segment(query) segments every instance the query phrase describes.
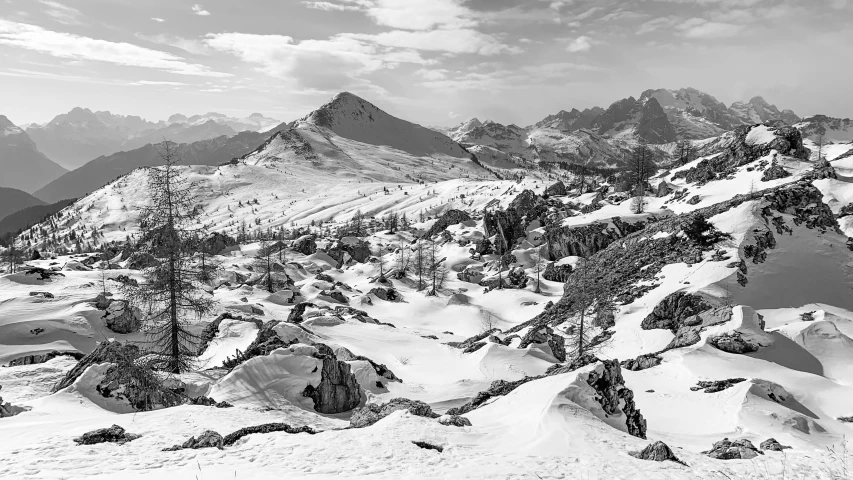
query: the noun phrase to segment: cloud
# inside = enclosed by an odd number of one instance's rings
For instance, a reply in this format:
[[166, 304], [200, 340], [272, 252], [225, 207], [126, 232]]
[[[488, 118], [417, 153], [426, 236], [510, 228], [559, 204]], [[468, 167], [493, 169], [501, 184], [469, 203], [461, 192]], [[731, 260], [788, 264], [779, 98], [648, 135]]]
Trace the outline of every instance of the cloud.
[[164, 81], [157, 81], [139, 80], [128, 84], [134, 86], [185, 86], [190, 85], [182, 82]]
[[334, 37], [327, 40], [304, 40], [297, 43], [290, 36], [237, 33], [207, 34], [204, 41], [211, 48], [234, 55], [244, 61], [258, 66], [258, 70], [271, 76], [294, 82], [299, 87], [320, 90], [337, 90], [354, 85], [366, 87], [367, 83], [360, 77], [384, 69], [392, 69], [403, 63], [427, 65], [434, 62], [422, 58], [415, 50], [389, 50], [343, 36]]
[[447, 28], [469, 28], [477, 25], [476, 13], [463, 5], [463, 0], [348, 0], [366, 6], [365, 11], [377, 24], [397, 29], [412, 30], [427, 30], [438, 27]]
[[457, 119], [461, 117], [461, 114], [452, 111], [448, 113], [448, 117], [452, 119]]
[[446, 78], [449, 71], [445, 69], [419, 69], [414, 73], [428, 80], [438, 80]]
[[514, 88], [527, 88], [534, 85], [561, 84], [570, 78], [584, 72], [596, 72], [602, 69], [591, 65], [569, 62], [556, 62], [543, 64], [522, 66], [518, 68], [498, 68], [488, 73], [471, 72], [451, 78], [432, 81], [425, 81], [420, 84], [426, 87], [437, 89], [477, 90], [493, 91]]
[[161, 23], [165, 22], [166, 21], [162, 18], [155, 17], [151, 17], [151, 21], [152, 20], [156, 22]]
[[705, 39], [722, 38], [734, 36], [744, 30], [744, 26], [735, 24], [705, 20], [700, 18], [691, 18], [677, 26], [683, 36], [687, 38], [698, 39]]
[[0, 44], [8, 45], [42, 53], [55, 57], [76, 60], [86, 60], [110, 63], [117, 65], [156, 69], [178, 74], [217, 77], [231, 76], [230, 74], [215, 72], [203, 65], [190, 63], [180, 57], [164, 52], [122, 42], [114, 42], [48, 30], [32, 25], [0, 20]]
[[680, 21], [677, 17], [671, 16], [669, 17], [661, 17], [650, 20], [640, 25], [636, 32], [639, 35], [650, 33], [660, 29], [672, 27]]
[[151, 36], [136, 34], [137, 38], [154, 43], [171, 46], [185, 51], [185, 52], [197, 55], [209, 55], [213, 52], [205, 43], [199, 40], [164, 34], [160, 34]]
[[333, 3], [325, 1], [302, 1], [301, 3], [308, 8], [313, 9], [328, 11], [350, 11], [361, 10], [361, 7], [352, 5], [345, 5]]
[[566, 48], [567, 51], [575, 53], [589, 51], [592, 45], [592, 39], [587, 36], [579, 36], [571, 41]]
[[55, 1], [49, 0], [40, 0], [40, 3], [46, 6], [44, 13], [52, 17], [59, 22], [68, 25], [78, 25], [82, 22], [78, 18], [82, 15], [80, 11], [76, 9]]
[[358, 34], [348, 33], [337, 35], [342, 38], [348, 38], [389, 47], [412, 49], [416, 50], [446, 52], [456, 54], [466, 53], [470, 54], [493, 55], [504, 53], [521, 53], [522, 49], [504, 44], [495, 37], [472, 29], [450, 29], [446, 30], [412, 31], [396, 30], [374, 34]]
[[211, 15], [211, 13], [203, 8], [200, 4], [194, 4], [192, 7], [192, 11], [193, 11], [195, 15], [203, 16], [207, 16]]

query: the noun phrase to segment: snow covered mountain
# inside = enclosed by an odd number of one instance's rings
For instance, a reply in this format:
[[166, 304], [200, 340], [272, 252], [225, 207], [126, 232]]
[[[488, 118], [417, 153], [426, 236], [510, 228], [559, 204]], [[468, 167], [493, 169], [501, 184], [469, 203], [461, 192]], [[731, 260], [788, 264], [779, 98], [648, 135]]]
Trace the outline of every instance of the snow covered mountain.
[[803, 119], [795, 125], [806, 137], [816, 142], [822, 134], [825, 143], [833, 142], [838, 143], [848, 143], [853, 142], [853, 120], [846, 118], [843, 119], [839, 118], [828, 117], [824, 115], [815, 115], [815, 116]]
[[59, 115], [45, 125], [32, 125], [26, 130], [41, 149], [61, 163], [72, 169], [81, 166], [94, 158], [124, 150], [131, 150], [149, 143], [159, 143], [165, 138], [178, 143], [188, 143], [215, 138], [222, 135], [233, 135], [242, 131], [265, 131], [277, 125], [279, 121], [256, 113], [245, 119], [230, 117], [215, 112], [189, 117], [179, 114], [172, 115], [168, 121], [151, 122], [136, 116], [123, 116], [104, 111], [93, 112], [88, 109], [77, 107], [65, 114]]
[[[557, 171], [510, 180], [490, 179], [483, 166], [517, 160], [493, 146], [472, 144], [467, 152], [453, 140], [391, 116], [357, 97], [344, 94], [271, 136], [252, 152], [224, 164], [179, 167], [195, 189], [199, 223], [216, 235], [208, 240], [223, 270], [203, 288], [217, 308], [189, 326], [201, 337], [195, 369], [169, 379], [189, 397], [176, 406], [136, 412], [133, 386], [116, 374], [109, 350], [146, 339], [142, 329], [116, 330], [115, 318], [136, 315], [123, 304], [119, 282], [142, 281], [143, 256], [122, 241], [139, 235], [139, 207], [149, 202], [147, 169], [139, 168], [99, 188], [17, 238], [19, 248], [30, 244], [46, 255], [18, 273], [0, 274], [0, 355], [3, 410], [0, 458], [11, 458], [3, 473], [15, 479], [29, 476], [64, 477], [70, 464], [96, 479], [121, 475], [254, 479], [284, 474], [290, 477], [469, 478], [532, 477], [688, 479], [741, 478], [843, 478], [853, 458], [847, 445], [853, 411], [853, 337], [853, 157], [828, 147], [819, 161], [812, 141], [791, 125], [747, 124], [693, 143], [697, 158], [657, 173], [636, 198], [591, 171], [581, 193], [579, 176]], [[583, 128], [570, 133], [544, 125], [511, 137], [517, 127], [469, 121], [473, 139], [525, 149], [514, 156], [570, 155], [593, 143], [605, 162], [636, 141]], [[633, 125], [609, 119], [601, 124], [659, 135], [667, 106], [655, 97], [624, 104]], [[413, 256], [424, 240], [450, 273], [435, 295], [421, 288]], [[262, 247], [255, 235], [275, 235], [283, 250], [271, 269], [288, 278], [287, 286], [270, 294], [255, 259]], [[128, 431], [114, 432], [123, 445], [74, 445], [73, 437], [114, 424]], [[96, 246], [107, 254], [61, 254], [74, 245]], [[380, 221], [393, 213], [410, 221], [393, 229]], [[358, 213], [364, 231], [349, 230]], [[376, 124], [397, 134], [392, 137], [376, 131]]]
[[0, 187], [9, 187], [23, 190], [27, 192], [32, 192], [68, 171], [52, 161], [41, 152], [33, 141], [24, 130], [16, 126], [5, 116], [0, 115], [0, 169], [3, 173], [0, 177]]
[[535, 124], [535, 127], [542, 128], [550, 128], [565, 132], [570, 132], [590, 127], [597, 117], [604, 113], [604, 109], [596, 106], [590, 109], [585, 109], [581, 111], [573, 109], [569, 112], [561, 110], [556, 114], [548, 116]]

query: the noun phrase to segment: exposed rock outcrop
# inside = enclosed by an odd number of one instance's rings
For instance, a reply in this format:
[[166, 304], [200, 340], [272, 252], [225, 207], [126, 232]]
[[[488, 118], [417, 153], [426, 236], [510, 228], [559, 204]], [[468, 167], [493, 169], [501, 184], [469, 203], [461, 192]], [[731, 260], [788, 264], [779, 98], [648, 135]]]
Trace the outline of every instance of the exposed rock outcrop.
[[85, 356], [83, 353], [74, 351], [59, 351], [55, 350], [50, 352], [42, 354], [35, 354], [19, 357], [9, 361], [9, 367], [28, 365], [39, 364], [44, 363], [54, 358], [61, 356], [67, 356], [79, 361], [81, 359]]
[[629, 234], [643, 229], [647, 225], [643, 222], [629, 223], [624, 222], [618, 217], [613, 217], [610, 222], [597, 222], [582, 226], [562, 226], [558, 224], [550, 225], [545, 229], [545, 239], [550, 260], [557, 260], [569, 256], [587, 257], [601, 251], [616, 240], [624, 237]]
[[760, 450], [755, 447], [748, 439], [739, 439], [731, 442], [728, 438], [724, 439], [713, 444], [712, 449], [701, 453], [713, 458], [722, 460], [739, 459], [750, 459], [764, 454]]
[[437, 418], [440, 416], [434, 413], [429, 405], [421, 401], [402, 398], [395, 398], [384, 404], [368, 404], [354, 411], [350, 419], [350, 425], [354, 428], [360, 428], [372, 425], [395, 411], [402, 410], [407, 410], [413, 415], [429, 418]]
[[547, 325], [537, 329], [531, 329], [522, 339], [519, 348], [526, 348], [532, 344], [540, 344], [547, 345], [551, 351], [552, 355], [560, 362], [566, 362], [566, 357], [565, 338], [553, 331], [555, 330]]
[[606, 413], [613, 416], [620, 408], [625, 415], [628, 434], [641, 438], [646, 438], [646, 421], [636, 406], [633, 399], [633, 391], [627, 388], [624, 384], [620, 366], [617, 360], [602, 360], [603, 367], [600, 372], [596, 369], [592, 370], [587, 377], [587, 382], [598, 394], [596, 399]]
[[573, 269], [570, 264], [557, 265], [557, 262], [549, 262], [546, 266], [542, 274], [543, 278], [549, 281], [564, 282], [568, 279]]
[[139, 311], [124, 300], [112, 300], [109, 304], [103, 317], [106, 327], [115, 333], [124, 334], [128, 334], [136, 332], [140, 329], [142, 322], [138, 315]]
[[655, 307], [649, 315], [645, 317], [641, 323], [641, 328], [645, 330], [658, 329], [666, 329], [675, 333], [684, 325], [693, 326], [699, 324], [698, 314], [712, 308], [701, 296], [678, 291], [666, 297], [659, 303]]
[[84, 434], [72, 440], [79, 445], [90, 445], [102, 443], [112, 443], [123, 444], [141, 437], [141, 435], [127, 433], [123, 427], [116, 425], [112, 425], [111, 427], [94, 430]]
[[639, 371], [658, 366], [662, 361], [662, 357], [656, 354], [644, 354], [632, 359], [621, 362], [620, 365], [624, 368], [633, 371]]
[[424, 238], [431, 238], [441, 233], [448, 227], [471, 219], [470, 215], [466, 212], [461, 210], [451, 209], [446, 212], [438, 218], [424, 235]]
[[767, 451], [783, 451], [792, 447], [780, 444], [777, 440], [773, 438], [769, 438], [760, 444], [760, 449]]
[[306, 433], [312, 435], [319, 432], [308, 426], [294, 427], [285, 423], [268, 423], [261, 425], [246, 427], [240, 429], [227, 435], [223, 439], [223, 446], [230, 446], [234, 444], [240, 439], [248, 435], [255, 434], [264, 434], [276, 432], [285, 432], [291, 434]]
[[544, 195], [551, 196], [564, 196], [568, 194], [567, 189], [565, 184], [561, 181], [557, 181], [557, 182], [547, 187], [544, 191]]
[[217, 432], [210, 430], [205, 430], [198, 438], [194, 437], [191, 437], [181, 445], [176, 445], [163, 449], [163, 451], [175, 451], [185, 449], [191, 449], [214, 448], [223, 449], [223, 437]]
[[463, 427], [472, 425], [469, 419], [463, 416], [457, 415], [447, 415], [439, 417], [438, 421], [443, 425], [448, 426]]
[[[5, 418], [13, 416], [28, 410], [29, 407], [21, 407], [15, 406], [8, 402], [3, 401], [2, 397], [0, 397], [0, 418]], [[2, 390], [2, 386], [0, 386], [0, 390]]]
[[665, 461], [672, 461], [687, 466], [684, 462], [677, 458], [671, 448], [663, 442], [659, 441], [656, 441], [638, 452], [630, 452], [631, 455], [639, 459], [645, 460], [662, 462]]
[[707, 342], [711, 345], [718, 349], [728, 353], [739, 354], [751, 353], [759, 350], [759, 345], [745, 340], [739, 332], [728, 332], [723, 334], [708, 337]]
[[303, 396], [312, 398], [315, 410], [320, 413], [329, 414], [342, 413], [353, 409], [358, 406], [361, 401], [361, 394], [360, 387], [354, 375], [349, 364], [338, 360], [332, 355], [322, 355], [321, 381], [316, 387], [309, 384], [303, 392]]
[[316, 253], [317, 247], [314, 235], [305, 235], [300, 237], [293, 241], [291, 248], [295, 251], [300, 253], [304, 255], [311, 255]]
[[734, 378], [730, 379], [713, 381], [701, 381], [697, 382], [697, 386], [691, 388], [692, 391], [697, 391], [702, 390], [706, 393], [715, 393], [729, 388], [739, 383], [746, 381], [746, 378]]

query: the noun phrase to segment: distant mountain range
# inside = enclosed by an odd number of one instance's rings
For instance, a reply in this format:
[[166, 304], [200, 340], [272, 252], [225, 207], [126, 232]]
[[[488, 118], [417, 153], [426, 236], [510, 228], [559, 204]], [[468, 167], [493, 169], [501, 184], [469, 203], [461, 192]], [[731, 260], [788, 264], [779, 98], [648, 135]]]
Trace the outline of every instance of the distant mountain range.
[[36, 145], [23, 129], [19, 128], [4, 116], [0, 115], [0, 173], [0, 187], [9, 187], [29, 192], [36, 190], [66, 172], [66, 169], [53, 162], [38, 149]]
[[190, 143], [226, 135], [230, 136], [242, 131], [265, 131], [278, 125], [280, 121], [255, 113], [246, 118], [234, 118], [213, 112], [189, 117], [180, 114], [172, 115], [167, 121], [151, 122], [136, 116], [125, 116], [113, 114], [107, 111], [94, 111], [78, 107], [67, 113], [59, 115], [45, 125], [28, 125], [27, 132], [46, 155], [58, 163], [72, 169], [78, 167], [95, 158], [141, 147], [149, 143], [158, 143], [166, 139], [180, 143]]

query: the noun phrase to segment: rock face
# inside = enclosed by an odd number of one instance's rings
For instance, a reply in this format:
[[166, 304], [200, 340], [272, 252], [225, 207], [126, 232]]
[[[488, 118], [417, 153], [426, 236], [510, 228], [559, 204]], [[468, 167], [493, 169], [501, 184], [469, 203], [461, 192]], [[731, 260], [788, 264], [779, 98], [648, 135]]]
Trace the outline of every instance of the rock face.
[[314, 402], [314, 408], [318, 413], [333, 414], [349, 411], [357, 407], [361, 400], [361, 394], [360, 387], [355, 377], [352, 373], [350, 365], [337, 359], [332, 355], [325, 355], [323, 359], [321, 374], [321, 380], [318, 386], [314, 387], [309, 384], [302, 395], [311, 398]]
[[231, 369], [254, 357], [268, 355], [273, 351], [279, 348], [285, 348], [298, 342], [298, 339], [294, 338], [288, 341], [279, 337], [275, 330], [275, 326], [280, 322], [275, 319], [265, 323], [261, 326], [255, 339], [243, 352], [237, 352], [234, 358], [230, 358], [223, 363], [223, 367]]
[[713, 444], [712, 449], [701, 453], [713, 458], [722, 460], [739, 459], [750, 459], [764, 454], [759, 450], [747, 439], [742, 439], [731, 441], [727, 438], [724, 439]]
[[185, 449], [190, 449], [213, 448], [223, 449], [223, 437], [218, 433], [211, 430], [206, 430], [198, 438], [194, 437], [191, 437], [181, 445], [175, 445], [175, 446], [163, 449], [163, 451], [175, 451]]
[[609, 228], [608, 223], [598, 222], [579, 227], [555, 225], [549, 225], [545, 231], [545, 240], [548, 248], [549, 258], [554, 261], [569, 256], [587, 257], [604, 249], [616, 240], [624, 237], [629, 234], [642, 229], [646, 225], [642, 222], [631, 224], [623, 222], [619, 217], [613, 217], [610, 222], [614, 228]]
[[531, 329], [522, 339], [519, 348], [526, 348], [532, 344], [543, 344], [548, 345], [553, 356], [560, 362], [566, 362], [565, 338], [554, 332], [553, 328], [548, 326], [544, 326], [538, 329]]
[[556, 262], [549, 262], [544, 270], [542, 274], [543, 278], [550, 281], [565, 282], [569, 277], [573, 270], [572, 266], [568, 264], [560, 265], [556, 265]]
[[438, 418], [439, 416], [432, 411], [430, 406], [423, 402], [404, 398], [395, 398], [384, 404], [369, 404], [354, 411], [349, 422], [352, 428], [360, 428], [372, 425], [395, 411], [402, 410], [407, 410], [413, 415], [429, 418]]
[[101, 443], [113, 443], [122, 444], [137, 439], [142, 435], [128, 434], [122, 426], [112, 425], [111, 427], [94, 430], [86, 433], [72, 440], [79, 445], [91, 445]]
[[761, 443], [760, 446], [761, 449], [767, 451], [782, 451], [785, 449], [789, 449], [792, 447], [782, 445], [776, 440], [773, 438], [769, 438]]
[[640, 119], [635, 129], [635, 134], [641, 138], [653, 144], [661, 144], [675, 141], [677, 137], [675, 129], [670, 122], [666, 113], [656, 98], [650, 97], [642, 107]]
[[678, 459], [668, 445], [660, 441], [656, 441], [638, 452], [630, 452], [631, 455], [639, 459], [662, 462], [665, 461], [671, 461], [685, 465], [685, 463]]
[[602, 360], [603, 368], [600, 373], [596, 370], [591, 370], [586, 382], [598, 393], [596, 399], [607, 415], [613, 415], [621, 408], [626, 417], [626, 425], [629, 434], [641, 438], [646, 438], [646, 421], [636, 406], [633, 399], [633, 391], [625, 387], [620, 366], [617, 360]]
[[822, 157], [814, 164], [812, 171], [807, 174], [809, 178], [813, 180], [824, 179], [838, 179], [837, 173], [829, 161], [826, 158]]
[[495, 248], [502, 253], [508, 252], [517, 240], [526, 236], [526, 228], [531, 222], [546, 213], [548, 208], [544, 199], [530, 190], [524, 190], [512, 201], [505, 211], [497, 210], [493, 212], [487, 212], [484, 216], [484, 226], [486, 237], [495, 237]]
[[451, 209], [446, 212], [438, 218], [424, 235], [425, 238], [431, 238], [443, 232], [448, 227], [471, 219], [470, 215], [466, 212], [461, 210]]
[[313, 235], [305, 235], [293, 241], [292, 248], [293, 250], [303, 254], [304, 255], [311, 255], [316, 253], [317, 247], [315, 239]]
[[136, 332], [140, 329], [142, 322], [137, 315], [138, 311], [129, 305], [127, 301], [121, 300], [114, 300], [109, 303], [103, 318], [108, 329], [116, 333], [123, 334], [128, 334]]

